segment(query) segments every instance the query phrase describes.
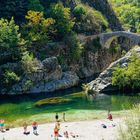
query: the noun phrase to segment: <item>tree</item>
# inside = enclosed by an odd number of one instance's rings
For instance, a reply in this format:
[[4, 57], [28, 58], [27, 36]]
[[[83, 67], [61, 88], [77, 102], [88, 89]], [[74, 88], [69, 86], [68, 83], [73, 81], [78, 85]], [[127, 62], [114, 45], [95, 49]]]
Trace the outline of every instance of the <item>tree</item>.
[[41, 12], [44, 11], [44, 8], [41, 4], [39, 0], [29, 0], [29, 4], [28, 9], [33, 11], [37, 11]]
[[11, 56], [11, 61], [14, 60], [20, 59], [21, 57], [21, 47], [19, 47], [22, 40], [21, 38], [21, 34], [19, 32], [19, 26], [16, 25], [13, 18], [12, 17], [10, 21], [9, 21], [5, 19], [1, 19], [0, 22], [0, 53], [4, 53], [2, 54], [10, 52]]
[[140, 1], [138, 0], [110, 0], [110, 1], [112, 4], [115, 11], [123, 25], [126, 29], [133, 29], [132, 31], [140, 32], [140, 7], [139, 9], [140, 5]]
[[15, 17], [14, 18], [16, 22], [16, 23], [20, 23], [24, 21], [26, 19], [24, 18], [26, 13], [28, 10], [28, 8], [29, 0], [3, 0], [5, 1], [1, 1], [0, 4], [0, 18], [12, 19], [11, 18], [11, 17]]
[[49, 11], [48, 10], [47, 16], [53, 18], [55, 21], [54, 28], [56, 29], [57, 35], [58, 36], [61, 38], [65, 36], [67, 34], [71, 32], [74, 25], [74, 23], [73, 18], [72, 20], [70, 13], [70, 9], [68, 8], [66, 8], [62, 5], [64, 4], [59, 3], [58, 4], [52, 5]]
[[27, 25], [25, 25], [26, 29], [28, 32], [28, 36], [26, 36], [30, 39], [28, 40], [35, 41], [40, 41], [40, 43], [43, 42], [43, 43], [48, 42], [48, 31], [50, 26], [55, 23], [55, 20], [51, 18], [49, 18], [45, 19], [43, 13], [44, 12], [40, 12], [32, 11], [31, 10], [29, 11], [28, 12], [26, 16], [26, 18], [28, 21]]
[[52, 4], [56, 3], [55, 4], [60, 0], [40, 0], [40, 2], [45, 8], [49, 8], [51, 4]]
[[6, 70], [4, 74], [3, 81], [2, 82], [6, 85], [4, 86], [8, 87], [13, 85], [20, 80], [20, 78], [16, 73], [12, 71]]
[[71, 33], [65, 37], [64, 36], [64, 41], [67, 46], [68, 46], [69, 50], [69, 56], [70, 60], [68, 61], [73, 62], [75, 62], [79, 60], [81, 56], [83, 48], [82, 45], [81, 45], [76, 33], [73, 32]]

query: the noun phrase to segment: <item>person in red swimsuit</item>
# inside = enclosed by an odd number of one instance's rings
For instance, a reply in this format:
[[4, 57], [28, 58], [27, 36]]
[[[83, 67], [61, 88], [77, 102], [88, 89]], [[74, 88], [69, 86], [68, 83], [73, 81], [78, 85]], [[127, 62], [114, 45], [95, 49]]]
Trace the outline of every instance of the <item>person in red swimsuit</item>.
[[113, 118], [111, 112], [110, 114], [110, 109], [108, 112], [108, 118], [106, 119], [110, 119], [108, 120], [113, 121]]
[[58, 130], [57, 126], [55, 126], [54, 131], [54, 136], [55, 140], [58, 140], [59, 132], [59, 128]]

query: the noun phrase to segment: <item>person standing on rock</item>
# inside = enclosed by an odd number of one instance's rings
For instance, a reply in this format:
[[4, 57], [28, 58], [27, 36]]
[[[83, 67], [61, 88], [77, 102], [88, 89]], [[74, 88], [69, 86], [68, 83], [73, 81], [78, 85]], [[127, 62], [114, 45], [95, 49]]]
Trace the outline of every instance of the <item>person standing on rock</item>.
[[59, 118], [59, 117], [57, 112], [55, 116], [56, 122], [57, 122]]
[[65, 122], [66, 121], [65, 116], [65, 111], [63, 114], [63, 121]]

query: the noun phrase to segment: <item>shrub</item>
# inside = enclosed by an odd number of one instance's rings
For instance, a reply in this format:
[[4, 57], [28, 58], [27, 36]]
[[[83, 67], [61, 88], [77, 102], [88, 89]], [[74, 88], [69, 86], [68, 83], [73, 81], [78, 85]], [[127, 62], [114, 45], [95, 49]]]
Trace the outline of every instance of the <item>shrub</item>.
[[81, 18], [83, 14], [84, 16], [86, 13], [86, 9], [81, 5], [79, 5], [75, 7], [73, 11], [74, 16], [77, 18]]
[[128, 117], [128, 115], [125, 122], [126, 122], [127, 129], [125, 130], [123, 127], [120, 131], [120, 133], [119, 140], [140, 140], [140, 116], [139, 118], [140, 114], [140, 105], [136, 106], [132, 109], [134, 110], [131, 110], [131, 117]]
[[132, 57], [131, 55], [130, 64], [129, 62], [127, 67], [123, 67], [123, 68], [120, 66], [119, 65], [113, 69], [112, 84], [112, 85], [117, 86], [121, 89], [124, 88], [136, 89], [140, 89], [140, 60], [139, 56], [135, 53], [133, 53]]
[[85, 47], [87, 51], [88, 50], [91, 51], [95, 53], [102, 48], [101, 44], [100, 43], [100, 38], [98, 37], [92, 40], [88, 41], [87, 42]]
[[10, 86], [14, 84], [20, 80], [20, 78], [17, 74], [12, 71], [5, 70], [7, 71], [4, 73], [4, 82], [2, 82], [6, 85], [4, 86]]
[[31, 80], [27, 80], [25, 83], [24, 87], [25, 86], [24, 90], [25, 89], [26, 90], [31, 89], [29, 88], [33, 86], [33, 82]]
[[79, 40], [78, 39], [77, 35], [74, 33], [72, 33], [70, 34], [64, 38], [64, 41], [67, 46], [68, 46], [69, 50], [69, 55], [70, 61], [75, 62], [73, 61], [78, 61], [80, 59], [82, 52], [83, 48], [82, 45], [81, 45]]
[[37, 72], [36, 71], [38, 70], [39, 66], [39, 61], [36, 59], [34, 59], [33, 55], [26, 52], [27, 53], [23, 55], [22, 59], [21, 63], [22, 61], [22, 66], [25, 73]]

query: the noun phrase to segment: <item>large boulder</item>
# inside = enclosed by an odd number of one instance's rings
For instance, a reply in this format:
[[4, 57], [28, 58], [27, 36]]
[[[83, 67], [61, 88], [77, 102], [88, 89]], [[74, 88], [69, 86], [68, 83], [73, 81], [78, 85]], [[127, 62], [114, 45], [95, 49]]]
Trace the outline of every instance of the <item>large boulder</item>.
[[31, 88], [29, 92], [29, 93], [33, 93], [48, 92], [53, 92], [53, 91], [65, 89], [78, 85], [79, 81], [79, 77], [74, 73], [69, 71], [70, 72], [64, 72], [61, 79], [55, 80], [53, 80], [49, 82], [43, 82], [39, 83]]
[[56, 70], [59, 64], [58, 65], [58, 61], [56, 57], [49, 57], [51, 58], [46, 58], [46, 59], [42, 61], [43, 67], [43, 69], [47, 71], [48, 73]]
[[112, 74], [113, 70], [111, 70], [119, 64], [122, 67], [126, 67], [128, 64], [130, 60], [131, 55], [132, 57], [132, 52], [136, 51], [135, 52], [139, 55], [140, 55], [140, 47], [135, 47], [135, 48], [129, 51], [125, 56], [110, 64], [110, 66], [104, 71], [100, 74], [98, 78], [97, 78], [93, 81], [88, 84], [89, 86], [89, 88], [90, 90], [98, 93], [111, 91], [115, 90], [119, 90], [117, 89], [119, 88], [112, 86]]

